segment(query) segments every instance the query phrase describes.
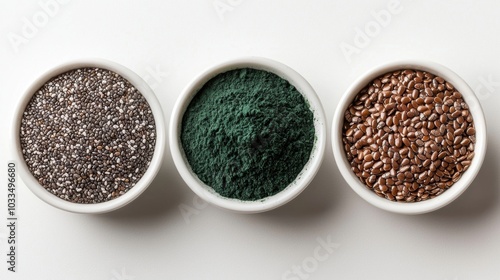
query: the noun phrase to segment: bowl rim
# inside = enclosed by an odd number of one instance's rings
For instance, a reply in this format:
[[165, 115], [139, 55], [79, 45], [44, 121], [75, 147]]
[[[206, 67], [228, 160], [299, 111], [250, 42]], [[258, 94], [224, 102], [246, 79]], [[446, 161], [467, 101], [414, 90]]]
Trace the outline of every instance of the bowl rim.
[[[158, 172], [162, 163], [165, 146], [166, 134], [165, 122], [163, 116], [163, 112], [159, 102], [153, 91], [145, 81], [138, 75], [127, 67], [112, 61], [100, 58], [83, 58], [66, 62], [52, 68], [42, 73], [25, 91], [16, 108], [12, 128], [14, 152], [14, 156], [16, 163], [19, 167], [21, 178], [27, 187], [39, 198], [45, 202], [57, 208], [70, 212], [92, 214], [104, 213], [116, 210], [126, 205], [131, 202], [144, 192], [153, 180]], [[156, 140], [154, 153], [149, 167], [136, 185], [124, 194], [112, 200], [100, 203], [92, 204], [81, 204], [67, 201], [56, 196], [49, 192], [39, 184], [28, 168], [24, 160], [20, 144], [20, 137], [19, 132], [22, 116], [28, 103], [37, 90], [44, 84], [52, 78], [66, 72], [81, 68], [100, 68], [112, 71], [118, 74], [130, 82], [146, 99], [152, 111], [155, 122], [156, 130]]]
[[[251, 56], [227, 60], [210, 67], [203, 71], [187, 85], [177, 100], [171, 114], [169, 130], [169, 140], [172, 157], [180, 175], [193, 192], [206, 201], [221, 208], [242, 213], [257, 213], [271, 210], [283, 205], [295, 198], [308, 186], [321, 166], [326, 145], [327, 132], [326, 120], [320, 100], [312, 87], [303, 76], [285, 64], [267, 58]], [[250, 68], [267, 71], [275, 74], [286, 80], [295, 87], [305, 98], [314, 114], [315, 136], [315, 143], [308, 162], [296, 180], [279, 193], [256, 201], [247, 201], [231, 198], [222, 197], [198, 178], [191, 169], [185, 157], [180, 139], [182, 120], [185, 110], [199, 90], [204, 84], [217, 75], [228, 71], [243, 68]]]
[[[478, 99], [469, 85], [457, 74], [450, 69], [440, 64], [431, 61], [423, 60], [399, 60], [375, 66], [355, 80], [342, 96], [333, 117], [331, 135], [333, 152], [336, 163], [342, 175], [348, 184], [358, 195], [371, 204], [381, 209], [395, 213], [406, 214], [421, 214], [437, 210], [449, 204], [461, 195], [470, 185], [478, 173], [484, 160], [487, 144], [487, 137], [485, 116]], [[408, 203], [394, 202], [378, 196], [357, 178], [351, 170], [344, 151], [342, 141], [342, 130], [344, 113], [348, 106], [363, 87], [375, 78], [392, 71], [404, 70], [411, 69], [425, 71], [440, 76], [453, 85], [462, 95], [465, 101], [469, 106], [470, 112], [473, 116], [476, 133], [475, 155], [468, 170], [464, 172], [460, 180], [447, 190], [437, 197], [424, 201], [412, 203]]]

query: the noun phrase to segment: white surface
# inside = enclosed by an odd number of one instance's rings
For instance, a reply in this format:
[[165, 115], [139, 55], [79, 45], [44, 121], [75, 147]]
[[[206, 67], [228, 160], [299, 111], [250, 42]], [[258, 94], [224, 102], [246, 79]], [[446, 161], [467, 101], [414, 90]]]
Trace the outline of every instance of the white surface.
[[[247, 57], [223, 62], [206, 70], [192, 81], [183, 91], [176, 103], [171, 114], [169, 133], [170, 149], [173, 161], [179, 173], [189, 187], [200, 197], [206, 201], [220, 207], [242, 213], [258, 213], [275, 209], [289, 202], [299, 195], [312, 181], [320, 168], [325, 154], [327, 133], [325, 114], [320, 100], [311, 85], [296, 71], [281, 63], [273, 60], [260, 57]], [[282, 191], [272, 196], [256, 201], [244, 201], [237, 199], [228, 199], [220, 195], [200, 180], [192, 171], [182, 150], [180, 138], [182, 118], [192, 99], [204, 84], [217, 75], [228, 71], [242, 68], [252, 68], [271, 72], [288, 81], [305, 97], [313, 113], [315, 132], [315, 139], [310, 158], [294, 181]]]
[[[485, 116], [478, 99], [468, 84], [454, 72], [442, 65], [425, 60], [417, 60], [411, 61], [406, 60], [402, 61], [389, 62], [375, 67], [364, 74], [353, 83], [342, 97], [337, 108], [332, 121], [332, 146], [334, 157], [340, 172], [351, 188], [364, 199], [373, 205], [382, 209], [396, 213], [407, 214], [419, 214], [431, 212], [446, 206], [460, 196], [471, 184], [479, 172], [485, 157], [487, 142], [487, 133]], [[476, 139], [474, 149], [475, 156], [472, 163], [463, 175], [458, 182], [454, 183], [452, 188], [435, 198], [415, 203], [396, 203], [385, 198], [381, 198], [372, 191], [367, 188], [365, 184], [360, 181], [352, 171], [350, 163], [347, 159], [342, 140], [342, 132], [344, 121], [344, 114], [354, 98], [364, 87], [376, 78], [380, 76], [394, 71], [408, 68], [416, 70], [426, 71], [443, 78], [454, 86], [454, 88], [460, 92], [463, 98], [468, 105], [474, 120], [475, 134]]]
[[[499, 279], [498, 264], [500, 257], [499, 144], [500, 128], [496, 123], [500, 116], [500, 54], [500, 1], [402, 1], [388, 24], [380, 29], [348, 62], [341, 49], [342, 42], [353, 45], [357, 27], [363, 29], [375, 19], [371, 13], [386, 9], [389, 1], [295, 1], [285, 0], [265, 1], [209, 0], [175, 1], [72, 1], [60, 6], [56, 14], [15, 52], [7, 37], [10, 32], [20, 33], [24, 25], [23, 18], [31, 18], [42, 10], [37, 1], [2, 1], [0, 9], [0, 60], [2, 64], [0, 90], [0, 182], [6, 182], [6, 166], [13, 148], [7, 144], [15, 104], [30, 83], [48, 69], [65, 61], [82, 57], [102, 57], [121, 63], [141, 75], [155, 91], [163, 107], [166, 121], [181, 90], [205, 68], [231, 58], [250, 55], [269, 57], [292, 67], [309, 81], [322, 100], [329, 124], [341, 95], [357, 77], [373, 66], [390, 60], [421, 58], [441, 63], [456, 72], [477, 91], [485, 112], [489, 129], [488, 150], [483, 167], [470, 188], [453, 203], [436, 212], [415, 216], [393, 214], [371, 206], [351, 190], [340, 175], [328, 144], [324, 162], [316, 178], [303, 193], [287, 205], [263, 214], [247, 215], [233, 213], [200, 203], [178, 175], [168, 151], [159, 175], [150, 188], [131, 204], [113, 213], [101, 215], [76, 215], [59, 210], [41, 201], [23, 185], [19, 185], [18, 274], [7, 273], [5, 261], [0, 266], [0, 279], [193, 279], [279, 279], [296, 265], [309, 265], [308, 279]], [[0, 225], [6, 224], [6, 183], [0, 183]], [[234, 7], [220, 18], [214, 8], [213, 3], [232, 3]], [[0, 226], [1, 256], [6, 254], [6, 226]], [[198, 211], [187, 222], [178, 208]], [[329, 240], [335, 244], [325, 250], [320, 246]], [[302, 279], [289, 273], [287, 279]]]

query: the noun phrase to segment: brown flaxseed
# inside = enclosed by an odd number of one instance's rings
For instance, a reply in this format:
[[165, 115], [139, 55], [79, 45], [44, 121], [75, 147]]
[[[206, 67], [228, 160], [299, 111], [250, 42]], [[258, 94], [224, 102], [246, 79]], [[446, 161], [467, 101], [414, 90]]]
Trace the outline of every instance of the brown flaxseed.
[[407, 69], [385, 74], [375, 79], [359, 92], [344, 114], [343, 137], [344, 148], [352, 170], [358, 178], [378, 195], [394, 201], [405, 202], [417, 202], [433, 198], [441, 194], [457, 182], [469, 167], [474, 156], [475, 130], [472, 116], [462, 96], [453, 85], [442, 78], [426, 72]]

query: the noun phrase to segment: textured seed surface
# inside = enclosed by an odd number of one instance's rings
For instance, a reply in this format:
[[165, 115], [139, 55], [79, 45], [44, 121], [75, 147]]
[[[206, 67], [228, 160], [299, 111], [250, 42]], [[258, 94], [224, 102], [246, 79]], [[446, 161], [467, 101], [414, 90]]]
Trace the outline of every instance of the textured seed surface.
[[86, 204], [98, 203], [111, 200], [124, 194], [136, 184], [146, 171], [152, 158], [156, 141], [156, 128], [151, 108], [140, 92], [124, 78], [113, 72], [99, 68], [83, 68], [67, 72], [53, 78], [43, 85], [33, 96], [24, 111], [20, 129], [20, 141], [24, 158], [31, 173], [46, 190], [62, 199], [72, 202]]
[[[379, 196], [398, 202], [417, 202], [433, 198], [441, 194], [457, 182], [470, 165], [474, 156], [475, 132], [474, 124], [468, 106], [453, 85], [442, 78], [427, 72], [408, 69], [385, 74], [375, 79], [360, 91], [344, 114], [343, 137], [344, 148], [352, 170], [359, 179]], [[369, 128], [370, 134], [365, 133]]]

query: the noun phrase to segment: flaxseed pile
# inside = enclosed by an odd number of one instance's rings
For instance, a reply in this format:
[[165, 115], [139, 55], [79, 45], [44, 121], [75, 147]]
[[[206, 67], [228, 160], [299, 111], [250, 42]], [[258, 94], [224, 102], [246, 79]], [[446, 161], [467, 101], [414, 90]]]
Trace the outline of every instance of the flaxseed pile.
[[416, 202], [436, 197], [452, 186], [469, 167], [474, 156], [475, 130], [472, 116], [466, 103], [459, 92], [448, 82], [442, 78], [423, 71], [403, 70], [385, 74], [375, 79], [362, 89], [345, 112], [343, 130], [343, 141], [346, 154], [352, 170], [361, 181], [379, 196], [393, 201], [406, 202]]
[[146, 171], [153, 156], [156, 139], [156, 128], [151, 108], [140, 92], [124, 78], [113, 72], [99, 68], [82, 68], [63, 73], [53, 78], [46, 83], [35, 93], [25, 109], [20, 128], [20, 138], [23, 156], [31, 172], [41, 185], [51, 193], [67, 201], [84, 204], [105, 202], [124, 194], [136, 184]]

